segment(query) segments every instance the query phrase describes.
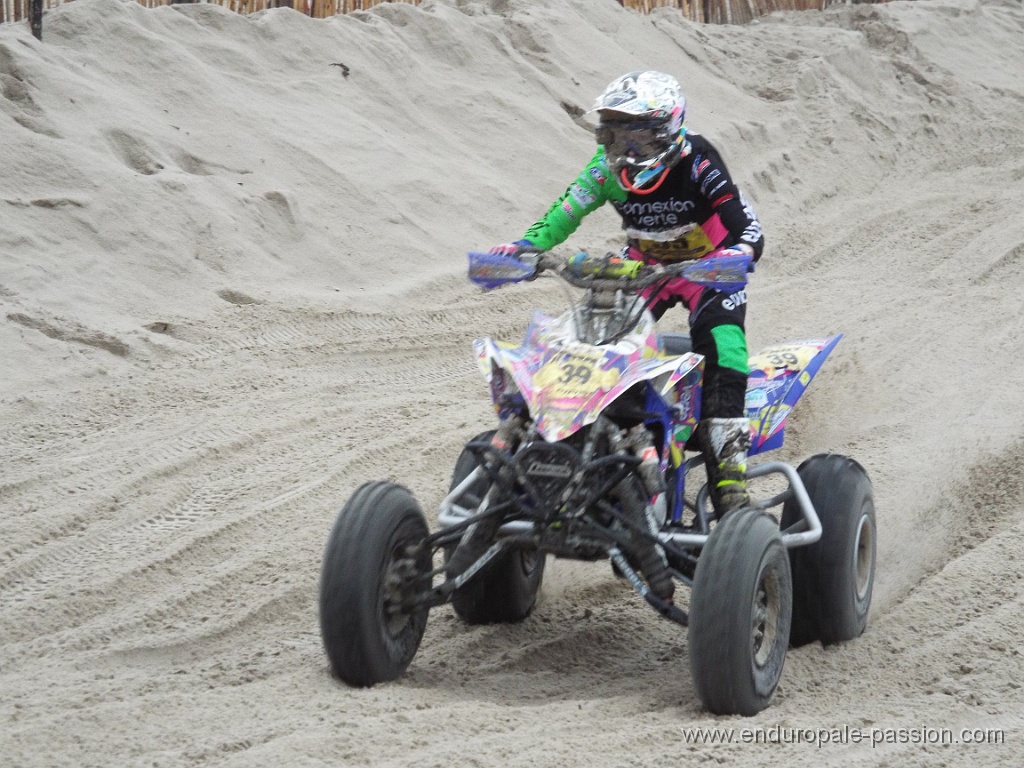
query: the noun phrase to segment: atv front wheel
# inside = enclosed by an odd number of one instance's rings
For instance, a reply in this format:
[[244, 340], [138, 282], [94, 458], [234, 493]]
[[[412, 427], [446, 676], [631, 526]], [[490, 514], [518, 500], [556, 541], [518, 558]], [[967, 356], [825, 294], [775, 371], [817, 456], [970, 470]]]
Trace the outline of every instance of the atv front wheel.
[[714, 527], [699, 557], [691, 594], [688, 645], [691, 672], [703, 707], [714, 714], [752, 716], [769, 705], [780, 679], [787, 650], [792, 608], [792, 584], [789, 561], [775, 520], [760, 510], [744, 509], [730, 513]]
[[341, 510], [330, 534], [322, 565], [319, 608], [321, 637], [334, 673], [347, 684], [364, 687], [397, 678], [405, 671], [417, 651], [426, 626], [428, 609], [410, 610], [403, 608], [403, 601], [418, 590], [430, 586], [431, 557], [429, 549], [416, 547], [428, 536], [428, 528], [420, 507], [406, 488], [389, 482], [369, 482], [359, 488]]
[[[854, 460], [838, 454], [820, 454], [807, 458], [797, 470], [820, 520], [823, 531], [818, 543], [790, 549], [790, 559], [794, 583], [794, 596], [792, 645], [798, 646], [819, 640], [825, 645], [852, 639], [861, 635], [866, 627], [873, 587], [877, 536], [872, 484], [865, 470]], [[788, 500], [783, 508], [780, 526], [784, 529], [801, 519], [802, 515], [795, 500]]]
[[[452, 605], [457, 615], [469, 624], [510, 623], [521, 621], [532, 612], [543, 577], [545, 558], [544, 554], [522, 550], [510, 550], [499, 555], [452, 594]], [[477, 456], [472, 450], [464, 449], [456, 462], [449, 490], [455, 489], [478, 465]], [[492, 484], [487, 477], [480, 477], [466, 491], [466, 501], [477, 507], [482, 502]], [[494, 434], [493, 430], [479, 434], [469, 442], [489, 442]], [[446, 554], [446, 558], [452, 554], [450, 549]]]

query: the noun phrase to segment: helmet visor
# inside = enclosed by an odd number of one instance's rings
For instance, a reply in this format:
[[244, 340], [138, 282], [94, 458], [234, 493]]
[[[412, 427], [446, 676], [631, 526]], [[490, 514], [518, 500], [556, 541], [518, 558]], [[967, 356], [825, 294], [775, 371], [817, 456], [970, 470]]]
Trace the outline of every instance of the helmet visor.
[[669, 123], [663, 120], [651, 121], [603, 122], [598, 125], [595, 131], [597, 143], [603, 145], [606, 155], [613, 164], [641, 166], [656, 162], [667, 152], [679, 137], [678, 129], [673, 131]]

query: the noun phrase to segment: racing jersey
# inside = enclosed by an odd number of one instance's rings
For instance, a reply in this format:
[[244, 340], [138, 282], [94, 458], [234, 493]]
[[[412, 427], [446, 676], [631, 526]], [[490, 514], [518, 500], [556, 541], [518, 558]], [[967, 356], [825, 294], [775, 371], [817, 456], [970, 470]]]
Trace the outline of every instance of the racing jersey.
[[595, 155], [576, 179], [540, 219], [526, 231], [523, 238], [542, 250], [547, 250], [565, 241], [578, 227], [585, 216], [610, 201], [621, 217], [628, 242], [654, 261], [670, 261], [698, 258], [715, 249], [745, 243], [753, 248], [755, 261], [760, 257], [764, 244], [761, 226], [753, 210], [739, 192], [717, 150], [701, 135], [687, 132], [692, 151], [671, 168], [661, 184], [648, 193], [640, 194], [624, 189], [610, 172], [603, 147], [599, 146]]

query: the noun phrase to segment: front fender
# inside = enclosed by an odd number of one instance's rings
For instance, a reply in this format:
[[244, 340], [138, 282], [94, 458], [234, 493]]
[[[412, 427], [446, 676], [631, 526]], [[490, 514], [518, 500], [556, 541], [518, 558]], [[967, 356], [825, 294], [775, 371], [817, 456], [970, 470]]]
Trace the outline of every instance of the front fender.
[[562, 440], [591, 423], [624, 393], [639, 383], [650, 382], [654, 390], [671, 406], [679, 401], [681, 391], [698, 383], [702, 374], [703, 356], [691, 353], [680, 356], [645, 356], [644, 350], [636, 349], [633, 354], [619, 354], [610, 349], [579, 344], [552, 349], [530, 350], [485, 338], [474, 343], [478, 364], [491, 389], [492, 398], [496, 404], [500, 395], [508, 389], [510, 379], [522, 397], [542, 437], [549, 442]]

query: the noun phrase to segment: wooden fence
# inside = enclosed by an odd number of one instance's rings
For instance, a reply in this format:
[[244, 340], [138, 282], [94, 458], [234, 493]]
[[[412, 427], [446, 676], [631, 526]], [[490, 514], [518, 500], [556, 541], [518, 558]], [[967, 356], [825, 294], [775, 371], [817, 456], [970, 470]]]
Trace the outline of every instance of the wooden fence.
[[[695, 22], [726, 24], [741, 24], [776, 10], [819, 10], [832, 5], [854, 2], [858, 0], [617, 0], [620, 5], [645, 13], [657, 8], [678, 8], [683, 16]], [[365, 10], [383, 2], [402, 2], [418, 4], [420, 0], [136, 0], [144, 7], [153, 7], [184, 2], [214, 2], [240, 13], [247, 14], [271, 8], [289, 7], [318, 19], [358, 10]], [[0, 0], [0, 22], [20, 21], [29, 17], [32, 0]], [[70, 0], [41, 0], [43, 9], [50, 9]], [[869, 2], [884, 2], [887, 0], [859, 0]]]
[[646, 13], [657, 8], [678, 8], [684, 17], [699, 23], [732, 24], [744, 24], [758, 17], [779, 10], [820, 10], [833, 5], [849, 4], [853, 2], [887, 2], [887, 0], [618, 0], [619, 4]]
[[[382, 2], [402, 2], [418, 4], [420, 0], [135, 0], [140, 4], [148, 8], [179, 3], [198, 2], [213, 2], [240, 13], [247, 14], [271, 8], [290, 7], [305, 14], [318, 18], [323, 18], [358, 10], [365, 10]], [[19, 21], [29, 17], [32, 0], [0, 0], [0, 22]], [[43, 8], [47, 10], [74, 0], [42, 0]]]

